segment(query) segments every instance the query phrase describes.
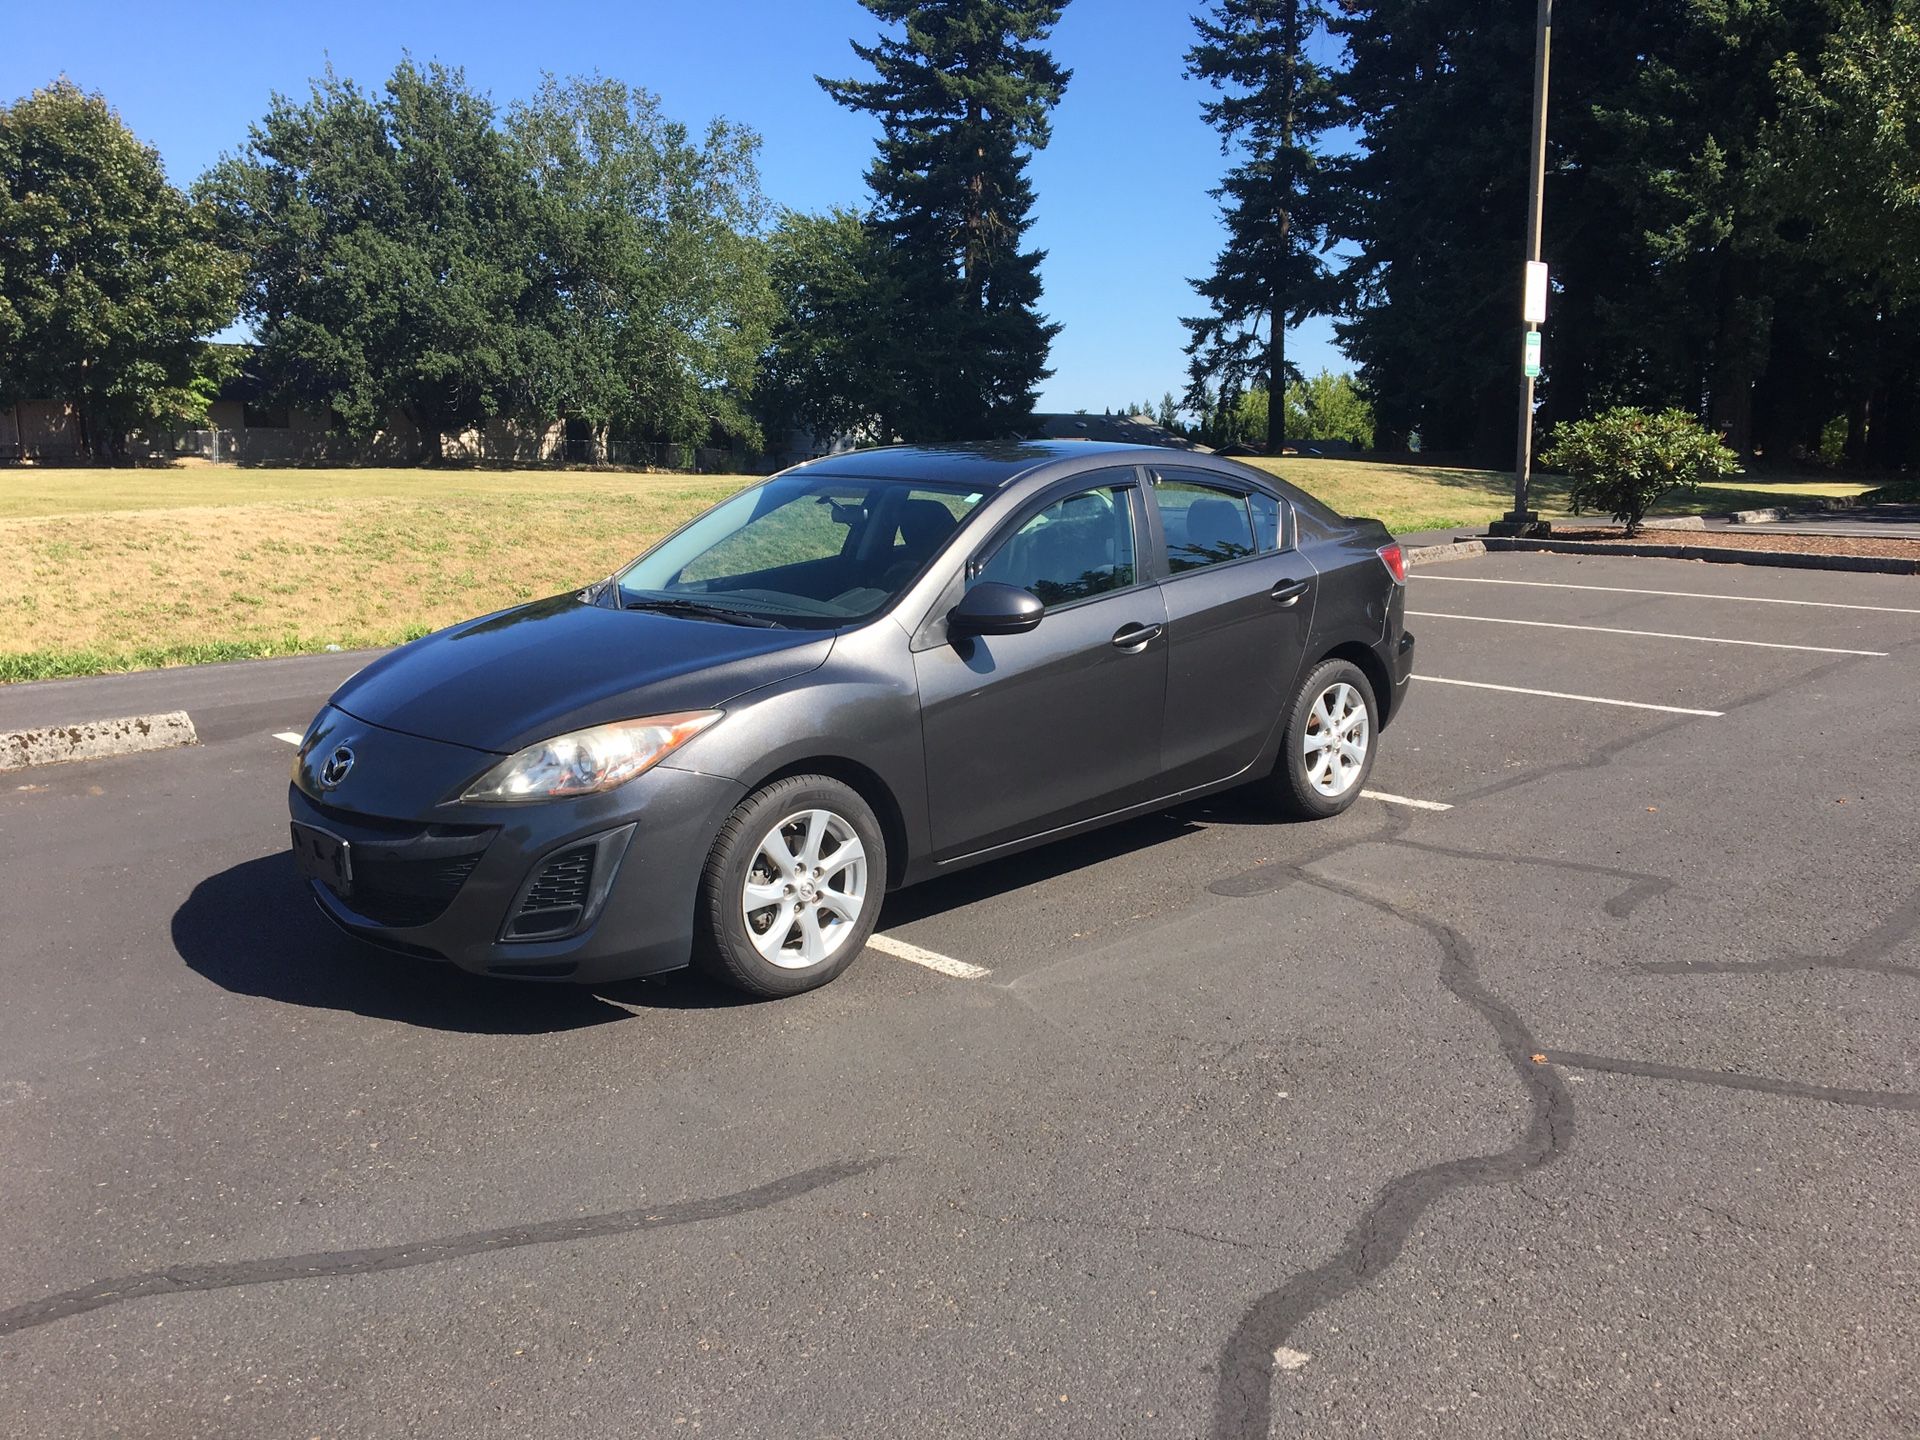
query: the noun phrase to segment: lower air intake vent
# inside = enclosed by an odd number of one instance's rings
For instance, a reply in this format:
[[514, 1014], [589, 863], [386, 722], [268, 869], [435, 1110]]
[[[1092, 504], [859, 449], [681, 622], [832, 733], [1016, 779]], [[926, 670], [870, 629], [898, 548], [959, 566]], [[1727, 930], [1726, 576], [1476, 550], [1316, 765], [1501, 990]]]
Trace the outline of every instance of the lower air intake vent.
[[585, 913], [593, 876], [596, 845], [591, 843], [570, 848], [546, 860], [531, 884], [527, 888], [504, 936], [510, 940], [531, 940], [562, 936], [577, 928]]

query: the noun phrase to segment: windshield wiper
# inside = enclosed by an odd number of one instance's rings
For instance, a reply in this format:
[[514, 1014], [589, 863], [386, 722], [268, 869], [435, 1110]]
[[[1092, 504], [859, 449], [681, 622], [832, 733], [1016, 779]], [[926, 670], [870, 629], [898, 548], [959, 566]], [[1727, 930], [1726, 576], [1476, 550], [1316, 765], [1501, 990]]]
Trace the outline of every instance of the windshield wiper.
[[728, 623], [756, 628], [787, 628], [779, 621], [745, 611], [696, 600], [680, 598], [623, 598], [621, 608], [631, 610], [646, 610], [719, 620]]

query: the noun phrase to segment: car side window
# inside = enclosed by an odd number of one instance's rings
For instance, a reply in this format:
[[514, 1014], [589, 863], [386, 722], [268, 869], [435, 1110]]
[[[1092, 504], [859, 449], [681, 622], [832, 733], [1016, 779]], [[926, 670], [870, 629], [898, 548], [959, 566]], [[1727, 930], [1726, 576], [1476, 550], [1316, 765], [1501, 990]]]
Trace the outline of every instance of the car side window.
[[1105, 486], [1084, 491], [1054, 502], [1022, 524], [969, 578], [969, 587], [989, 580], [1028, 589], [1051, 608], [1132, 586], [1137, 576], [1132, 518], [1127, 486]]
[[1248, 496], [1253, 518], [1257, 549], [1261, 554], [1287, 548], [1287, 537], [1285, 533], [1285, 513], [1281, 502], [1276, 498], [1263, 492], [1255, 491]]
[[1165, 534], [1169, 573], [1175, 575], [1256, 554], [1255, 518], [1247, 494], [1185, 480], [1161, 479], [1152, 489]]

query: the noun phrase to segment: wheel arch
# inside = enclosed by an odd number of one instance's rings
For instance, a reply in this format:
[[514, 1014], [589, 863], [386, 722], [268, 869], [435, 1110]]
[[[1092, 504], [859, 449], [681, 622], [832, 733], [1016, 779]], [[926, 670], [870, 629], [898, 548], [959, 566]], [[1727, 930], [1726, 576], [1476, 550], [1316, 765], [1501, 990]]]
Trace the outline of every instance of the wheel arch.
[[749, 795], [781, 780], [804, 775], [818, 775], [836, 780], [854, 790], [872, 809], [882, 828], [887, 854], [886, 889], [891, 890], [899, 887], [905, 875], [908, 861], [908, 838], [905, 817], [891, 787], [877, 772], [858, 762], [842, 756], [816, 755], [791, 761], [756, 778], [747, 787]]
[[1320, 656], [1315, 665], [1331, 660], [1342, 660], [1354, 664], [1366, 677], [1373, 691], [1378, 709], [1380, 727], [1384, 729], [1392, 717], [1394, 698], [1391, 675], [1385, 662], [1374, 648], [1362, 642], [1350, 640], [1334, 646]]

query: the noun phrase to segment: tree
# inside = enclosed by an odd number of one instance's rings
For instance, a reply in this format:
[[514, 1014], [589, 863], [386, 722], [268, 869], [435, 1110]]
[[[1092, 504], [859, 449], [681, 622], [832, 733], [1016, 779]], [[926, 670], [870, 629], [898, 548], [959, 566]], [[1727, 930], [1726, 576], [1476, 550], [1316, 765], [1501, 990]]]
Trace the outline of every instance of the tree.
[[301, 104], [278, 95], [244, 151], [221, 161], [200, 183], [199, 193], [221, 213], [228, 242], [249, 259], [244, 311], [260, 336], [263, 375], [281, 395], [335, 414], [348, 433], [369, 436], [399, 412], [427, 438], [456, 433], [497, 416], [552, 417], [568, 376], [558, 293], [541, 249], [538, 196], [510, 153], [486, 98], [468, 88], [460, 71], [406, 61], [375, 96], [329, 73]]
[[1766, 424], [1772, 410], [1789, 409], [1781, 386], [1762, 382], [1761, 440], [1780, 439], [1815, 451], [1814, 428], [1837, 411], [1844, 416], [1848, 457], [1884, 466], [1920, 463], [1920, 90], [1920, 4], [1913, 0], [1832, 0], [1832, 28], [1819, 46], [1790, 52], [1772, 69], [1779, 109], [1763, 128], [1760, 149], [1779, 181], [1772, 192], [1775, 228], [1821, 259], [1824, 283], [1789, 289], [1780, 342], [1791, 347], [1765, 379], [1790, 373], [1814, 403], [1790, 408], [1791, 429]]
[[778, 437], [801, 427], [820, 440], [842, 434], [883, 441], [893, 380], [884, 367], [895, 323], [889, 290], [890, 276], [878, 238], [856, 212], [842, 207], [823, 214], [785, 213], [768, 240], [769, 268], [778, 314], [762, 369], [760, 403], [769, 431]]
[[65, 400], [78, 410], [83, 446], [89, 454], [118, 459], [129, 431], [204, 419], [212, 388], [209, 338], [234, 318], [240, 268], [213, 242], [208, 216], [168, 183], [157, 152], [138, 141], [100, 94], [88, 94], [64, 79], [0, 110], [0, 406], [30, 399]]
[[1049, 141], [1049, 117], [1071, 77], [1043, 47], [1067, 0], [860, 0], [871, 13], [900, 32], [853, 48], [875, 78], [818, 81], [837, 104], [877, 117], [883, 129], [867, 180], [874, 199], [869, 223], [888, 258], [888, 284], [896, 318], [879, 365], [890, 381], [882, 427], [913, 440], [989, 438], [1025, 434], [1056, 326], [1039, 315], [1041, 252], [1019, 248], [1032, 220], [1033, 192], [1026, 173], [1030, 155]]
[[[1920, 323], [1907, 289], [1914, 270], [1916, 0], [1749, 0], [1713, 5], [1664, 0], [1652, 5], [1562, 7], [1556, 18], [1543, 247], [1558, 286], [1546, 332], [1540, 418], [1546, 424], [1623, 404], [1697, 411], [1738, 450], [1775, 456], [1816, 449], [1825, 426], [1845, 410], [1855, 452], [1889, 463], [1920, 449]], [[1530, 8], [1479, 0], [1353, 0], [1330, 26], [1350, 47], [1349, 85], [1363, 150], [1348, 173], [1353, 258], [1342, 274], [1350, 290], [1339, 329], [1390, 446], [1416, 431], [1430, 451], [1464, 451], [1491, 465], [1511, 459], [1526, 166], [1525, 135], [1532, 49]]]
[[[1200, 41], [1187, 53], [1187, 75], [1208, 80], [1220, 97], [1202, 104], [1203, 117], [1221, 134], [1222, 153], [1240, 156], [1215, 191], [1229, 236], [1208, 277], [1191, 283], [1210, 308], [1207, 315], [1187, 319], [1194, 394], [1212, 376], [1243, 385], [1257, 380], [1270, 393], [1283, 393], [1292, 373], [1285, 360], [1285, 333], [1298, 319], [1330, 310], [1334, 294], [1324, 254], [1338, 236], [1338, 167], [1317, 150], [1324, 134], [1345, 122], [1346, 112], [1335, 73], [1309, 57], [1308, 46], [1327, 24], [1328, 12], [1319, 0], [1220, 0], [1193, 20]], [[1285, 438], [1284, 407], [1271, 407], [1263, 443], [1277, 455]]]
[[693, 444], [706, 444], [716, 431], [730, 438], [757, 439], [748, 404], [776, 311], [761, 234], [766, 210], [756, 169], [757, 134], [716, 119], [697, 142], [684, 125], [664, 118], [656, 96], [608, 78], [558, 80], [548, 75], [534, 100], [511, 111], [506, 124], [515, 168], [533, 180], [539, 241], [557, 289], [557, 374], [547, 386], [567, 412], [622, 434]]
[[1286, 395], [1288, 432], [1301, 440], [1341, 441], [1361, 449], [1372, 446], [1374, 425], [1372, 408], [1350, 374], [1335, 374], [1323, 369], [1317, 374], [1289, 385]]

